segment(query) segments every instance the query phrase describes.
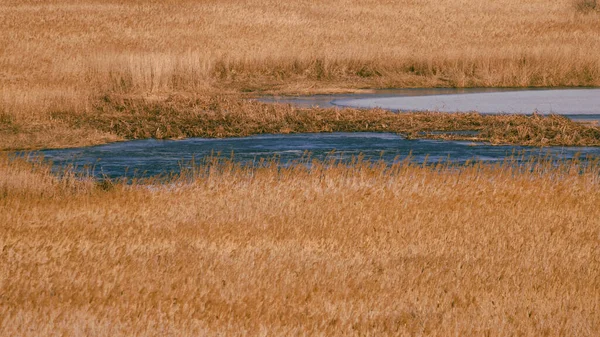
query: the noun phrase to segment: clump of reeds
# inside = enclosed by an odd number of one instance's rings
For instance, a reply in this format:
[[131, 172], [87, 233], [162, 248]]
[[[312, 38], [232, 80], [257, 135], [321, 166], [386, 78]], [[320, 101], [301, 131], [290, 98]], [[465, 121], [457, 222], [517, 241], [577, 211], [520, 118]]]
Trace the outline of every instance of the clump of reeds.
[[594, 11], [598, 11], [599, 7], [598, 6], [597, 0], [574, 0], [573, 3], [574, 6], [577, 11], [583, 13], [589, 13]]
[[17, 196], [26, 197], [53, 197], [62, 194], [77, 193], [90, 190], [94, 184], [94, 179], [88, 174], [86, 174], [74, 167], [66, 167], [57, 171], [59, 175], [52, 173], [50, 164], [44, 162], [42, 157], [30, 154], [9, 154], [0, 152], [0, 198], [7, 198], [9, 195], [13, 197]]

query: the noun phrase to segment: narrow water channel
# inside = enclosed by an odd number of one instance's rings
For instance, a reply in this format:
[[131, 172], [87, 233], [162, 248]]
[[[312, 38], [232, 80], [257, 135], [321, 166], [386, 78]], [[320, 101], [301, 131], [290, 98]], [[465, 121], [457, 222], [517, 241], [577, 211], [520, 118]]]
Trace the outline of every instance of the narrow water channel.
[[138, 140], [91, 147], [42, 151], [46, 159], [52, 161], [57, 168], [67, 165], [76, 165], [80, 169], [86, 168], [99, 177], [144, 177], [179, 172], [182, 168], [189, 167], [192, 160], [197, 161], [208, 156], [220, 156], [247, 164], [256, 164], [263, 160], [277, 157], [282, 165], [288, 165], [302, 161], [306, 162], [307, 158], [322, 160], [333, 159], [347, 161], [362, 154], [365, 160], [377, 161], [384, 160], [387, 164], [404, 159], [410, 155], [412, 161], [419, 163], [444, 161], [450, 160], [457, 163], [463, 163], [469, 160], [479, 160], [491, 162], [504, 160], [513, 155], [522, 154], [526, 157], [551, 155], [555, 158], [569, 159], [579, 154], [600, 156], [600, 148], [563, 147], [537, 148], [514, 146], [495, 146], [458, 141], [418, 140], [407, 140], [397, 134], [383, 133], [322, 133], [317, 134], [265, 135], [253, 136], [241, 138], [211, 139], [194, 138], [182, 140]]
[[[89, 147], [40, 151], [46, 160], [52, 161], [57, 170], [66, 166], [74, 166], [79, 170], [85, 170], [98, 177], [145, 177], [179, 172], [193, 161], [197, 162], [208, 156], [222, 156], [246, 164], [254, 165], [265, 159], [277, 158], [282, 165], [292, 165], [308, 158], [322, 160], [334, 159], [348, 161], [360, 155], [367, 160], [375, 161], [382, 160], [389, 163], [410, 157], [415, 163], [445, 161], [463, 163], [470, 160], [501, 161], [516, 154], [527, 156], [543, 156], [550, 155], [558, 159], [569, 159], [579, 154], [583, 156], [600, 156], [600, 147], [548, 147], [543, 149], [518, 146], [493, 146], [485, 144], [458, 141], [408, 140], [399, 135], [387, 133], [322, 133], [317, 134], [260, 135], [241, 138], [213, 139], [193, 138], [182, 140], [139, 140]], [[417, 98], [427, 102], [444, 96], [479, 95], [515, 93], [512, 89], [402, 89], [377, 91], [369, 94], [337, 95], [319, 95], [307, 97], [283, 98], [272, 97], [260, 99], [266, 102], [288, 103], [303, 106], [316, 106], [329, 107], [338, 104], [358, 106], [376, 101], [409, 98]], [[592, 119], [600, 116], [600, 103], [597, 114], [592, 113], [569, 115], [570, 118]], [[600, 90], [586, 92], [592, 101], [600, 97]], [[557, 90], [541, 95], [545, 97], [560, 97], [561, 91]], [[534, 90], [520, 90], [519, 93], [542, 92]], [[532, 94], [539, 99], [539, 94]]]

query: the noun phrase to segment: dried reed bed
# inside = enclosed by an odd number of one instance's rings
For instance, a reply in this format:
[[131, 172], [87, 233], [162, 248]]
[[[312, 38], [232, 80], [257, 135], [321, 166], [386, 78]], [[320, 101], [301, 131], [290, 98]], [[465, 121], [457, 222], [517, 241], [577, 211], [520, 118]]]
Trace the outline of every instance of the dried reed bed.
[[51, 173], [51, 166], [47, 163], [43, 162], [42, 158], [24, 154], [9, 154], [2, 153], [0, 156], [0, 199], [4, 199], [9, 197], [26, 199], [31, 198], [51, 198], [59, 196], [69, 196], [84, 191], [93, 189], [95, 184], [94, 179], [76, 172], [71, 168], [66, 168], [60, 178]]
[[83, 127], [76, 128], [52, 117], [52, 111], [69, 111], [78, 114], [90, 111], [91, 103], [95, 98], [72, 89], [68, 90], [45, 88], [31, 88], [17, 92], [5, 91], [0, 87], [0, 150], [53, 148], [85, 146], [116, 141], [122, 139], [114, 134], [102, 132], [96, 129]]
[[[600, 146], [600, 130], [597, 126], [580, 124], [561, 116], [485, 115], [474, 113], [406, 113], [398, 114], [379, 109], [359, 110], [355, 109], [319, 108], [304, 109], [282, 104], [267, 104], [255, 101], [242, 100], [238, 96], [218, 95], [171, 96], [163, 100], [152, 100], [132, 98], [125, 98], [120, 95], [106, 95], [87, 112], [81, 113], [71, 110], [60, 110], [50, 113], [54, 120], [61, 121], [75, 129], [92, 129], [104, 134], [111, 134], [127, 139], [205, 137], [237, 137], [258, 134], [269, 134], [319, 132], [392, 132], [405, 134], [408, 138], [420, 138], [463, 139], [490, 142], [494, 144], [517, 144], [537, 146]], [[475, 136], [456, 135], [450, 132], [459, 130], [479, 131]]]
[[440, 86], [574, 86], [600, 85], [600, 16], [595, 12], [584, 14], [569, 0], [537, 0], [533, 1], [505, 0], [491, 2], [483, 0], [416, 1], [408, 0], [385, 2], [371, 0], [359, 1], [340, 0], [317, 3], [307, 0], [282, 3], [278, 1], [163, 1], [159, 2], [129, 1], [20, 1], [7, 0], [0, 3], [0, 71], [1, 113], [48, 124], [47, 109], [37, 109], [50, 103], [56, 106], [87, 105], [90, 95], [118, 92], [138, 95], [181, 92], [249, 91], [300, 93], [373, 87]]
[[[600, 146], [600, 128], [595, 124], [574, 122], [563, 116], [517, 115], [484, 115], [476, 113], [448, 113], [422, 112], [397, 114], [379, 109], [358, 110], [346, 109], [301, 108], [282, 104], [268, 104], [246, 99], [239, 95], [195, 94], [175, 94], [140, 98], [134, 95], [111, 94], [98, 97], [84, 105], [69, 102], [64, 105], [46, 105], [47, 116], [40, 120], [26, 116], [16, 117], [10, 114], [0, 114], [0, 151], [82, 146], [91, 145], [127, 139], [142, 139], [146, 138], [173, 139], [189, 137], [239, 137], [257, 134], [276, 133], [333, 132], [392, 132], [404, 134], [409, 138], [457, 139], [488, 142], [495, 144], [517, 144], [535, 146]], [[462, 130], [477, 131], [476, 135], [468, 136], [451, 133]]]
[[265, 0], [249, 2], [195, 1], [144, 2], [140, 1], [87, 1], [5, 1], [0, 9], [4, 28], [0, 37], [4, 50], [1, 59], [5, 84], [30, 84], [46, 87], [88, 87], [88, 82], [112, 90], [140, 91], [181, 90], [204, 88], [218, 82], [261, 87], [287, 83], [333, 81], [349, 87], [358, 85], [413, 86], [447, 85], [456, 86], [598, 85], [600, 78], [598, 59], [600, 16], [581, 14], [571, 0], [552, 1], [544, 0], [529, 1], [503, 0], [492, 3], [483, 0], [419, 1], [333, 1], [322, 4], [307, 0], [288, 3]]
[[[404, 162], [390, 169], [358, 162], [351, 166], [313, 164], [312, 172], [303, 167], [244, 169], [230, 163], [207, 165], [164, 186], [115, 184], [108, 190], [88, 185], [59, 194], [47, 173], [31, 173], [32, 167], [0, 158], [0, 178], [18, 171], [25, 181], [0, 193], [0, 335], [88, 335], [93, 336], [254, 334], [273, 335], [451, 335], [567, 335], [592, 336], [600, 334], [600, 323], [597, 312], [600, 302], [599, 164], [554, 166], [543, 162], [518, 171], [509, 163], [487, 166], [478, 164], [460, 168], [443, 165], [425, 168]], [[11, 180], [2, 178], [3, 187]]]

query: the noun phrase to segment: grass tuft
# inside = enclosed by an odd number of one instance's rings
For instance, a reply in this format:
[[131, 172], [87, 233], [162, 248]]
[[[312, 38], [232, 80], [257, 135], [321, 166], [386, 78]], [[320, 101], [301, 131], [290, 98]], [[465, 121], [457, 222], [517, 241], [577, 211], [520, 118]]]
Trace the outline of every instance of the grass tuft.
[[589, 13], [594, 11], [598, 11], [599, 9], [597, 0], [574, 0], [573, 3], [576, 10], [581, 13]]

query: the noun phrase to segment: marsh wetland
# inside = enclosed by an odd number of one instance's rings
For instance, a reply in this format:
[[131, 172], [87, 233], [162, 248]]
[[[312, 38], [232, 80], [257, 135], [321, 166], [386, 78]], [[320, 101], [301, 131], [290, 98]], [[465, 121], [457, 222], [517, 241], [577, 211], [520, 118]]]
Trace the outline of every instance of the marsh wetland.
[[[130, 176], [146, 177], [156, 175], [175, 174], [208, 157], [226, 157], [243, 164], [256, 165], [264, 161], [277, 160], [281, 165], [305, 164], [311, 160], [326, 161], [336, 159], [347, 163], [358, 157], [370, 161], [382, 161], [389, 164], [410, 158], [415, 163], [447, 161], [457, 163], [464, 163], [468, 161], [501, 161], [515, 157], [548, 156], [557, 159], [569, 159], [578, 155], [583, 158], [587, 156], [594, 157], [600, 155], [600, 147], [576, 147], [554, 146], [542, 148], [504, 145], [491, 145], [486, 143], [461, 140], [431, 140], [421, 139], [409, 140], [401, 135], [390, 133], [369, 133], [329, 132], [322, 133], [272, 134], [213, 139], [209, 138], [191, 138], [183, 140], [138, 140], [98, 146], [68, 149], [45, 150], [38, 153], [57, 168], [72, 166], [98, 177], [115, 178]], [[337, 96], [317, 96], [283, 99], [291, 104], [325, 107], [339, 101], [341, 96], [346, 99], [354, 97], [351, 95]], [[450, 135], [467, 137], [477, 137], [478, 131], [465, 130], [440, 132], [436, 135]], [[392, 94], [397, 95], [399, 91], [387, 91], [368, 95], [361, 95], [361, 100], [367, 100], [373, 97], [388, 97]], [[600, 115], [589, 114], [582, 116], [593, 119]], [[427, 90], [428, 94], [440, 93], [440, 90]], [[415, 91], [404, 90], [414, 94]]]
[[[594, 0], [311, 1], [188, 1], [4, 0], [0, 7], [0, 336], [202, 336], [206, 335], [425, 336], [595, 336], [600, 335], [600, 145], [597, 105], [600, 82], [600, 9]], [[536, 103], [516, 106], [531, 96]]]
[[[225, 138], [190, 138], [183, 140], [138, 140], [98, 146], [69, 149], [44, 150], [37, 153], [58, 167], [72, 166], [106, 178], [116, 178], [130, 176], [145, 177], [155, 175], [175, 174], [208, 157], [225, 157], [244, 164], [255, 165], [265, 161], [276, 160], [282, 165], [304, 164], [311, 160], [326, 161], [336, 159], [347, 163], [358, 157], [368, 161], [382, 161], [389, 164], [409, 158], [416, 163], [444, 161], [458, 163], [478, 161], [493, 162], [508, 160], [512, 157], [548, 156], [558, 160], [563, 159], [593, 157], [600, 155], [600, 147], [547, 146], [543, 147], [497, 144], [493, 145], [481, 138], [479, 130], [464, 130], [466, 125], [458, 131], [443, 126], [441, 131], [429, 126], [430, 131], [413, 132], [413, 136], [426, 139], [408, 139], [401, 134], [381, 132], [335, 132], [323, 128], [321, 133], [303, 133], [291, 128], [280, 134], [261, 134], [238, 138], [234, 133]], [[555, 114], [562, 115], [575, 122], [596, 123], [600, 117], [600, 89], [539, 89], [524, 88], [520, 90], [488, 88], [456, 89], [399, 89], [377, 90], [366, 93], [301, 96], [297, 97], [263, 97], [256, 101], [267, 103], [287, 104], [300, 109], [334, 109], [338, 115], [348, 113], [341, 108], [378, 108], [380, 104], [387, 104], [385, 108], [399, 114], [405, 114], [404, 103], [413, 111], [440, 111], [436, 104], [447, 107], [441, 112], [456, 113], [513, 114], [528, 111], [543, 115]], [[482, 111], [472, 110], [478, 107], [488, 107]], [[511, 111], [502, 110], [510, 105]], [[446, 101], [455, 104], [448, 107]]]

